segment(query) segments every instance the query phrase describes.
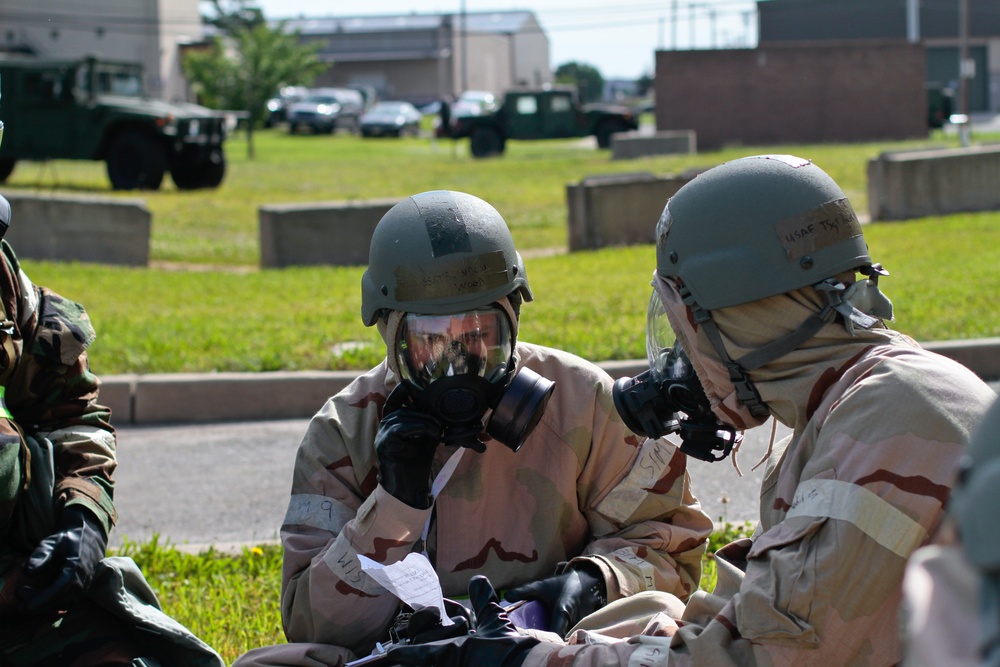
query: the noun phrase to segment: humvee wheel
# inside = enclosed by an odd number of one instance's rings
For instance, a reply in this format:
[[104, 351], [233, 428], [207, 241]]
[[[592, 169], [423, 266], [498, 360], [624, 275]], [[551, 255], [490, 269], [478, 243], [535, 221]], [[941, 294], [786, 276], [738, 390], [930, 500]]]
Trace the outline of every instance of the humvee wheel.
[[0, 183], [6, 182], [6, 180], [12, 172], [16, 164], [16, 160], [9, 158], [0, 158]]
[[144, 133], [136, 130], [126, 130], [112, 140], [106, 158], [107, 172], [114, 190], [130, 190], [134, 189], [153, 190], [159, 189], [166, 169], [167, 160], [164, 149], [156, 140]]
[[503, 152], [505, 143], [502, 136], [496, 129], [490, 128], [476, 128], [472, 133], [470, 137], [470, 150], [473, 156], [478, 158], [482, 158], [500, 154]]

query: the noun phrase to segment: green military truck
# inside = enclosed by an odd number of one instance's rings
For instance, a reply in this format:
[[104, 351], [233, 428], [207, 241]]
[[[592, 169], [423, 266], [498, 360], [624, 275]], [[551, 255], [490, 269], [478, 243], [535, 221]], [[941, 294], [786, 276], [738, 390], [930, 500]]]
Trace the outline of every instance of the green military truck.
[[105, 161], [113, 189], [158, 189], [167, 170], [178, 189], [215, 188], [222, 182], [226, 170], [223, 147], [226, 120], [221, 113], [189, 103], [167, 103], [144, 95], [141, 64], [105, 61], [90, 57], [73, 60], [50, 60], [0, 53], [0, 117], [7, 128], [0, 155], [0, 184], [7, 179], [18, 160], [81, 159]]
[[625, 106], [598, 103], [579, 105], [576, 88], [568, 86], [556, 86], [537, 89], [512, 89], [505, 94], [502, 102], [494, 111], [472, 116], [459, 116], [454, 119], [451, 136], [455, 138], [469, 137], [471, 154], [476, 157], [486, 157], [503, 153], [508, 139], [529, 140], [595, 136], [600, 149], [609, 147], [611, 134], [638, 129], [638, 115]]

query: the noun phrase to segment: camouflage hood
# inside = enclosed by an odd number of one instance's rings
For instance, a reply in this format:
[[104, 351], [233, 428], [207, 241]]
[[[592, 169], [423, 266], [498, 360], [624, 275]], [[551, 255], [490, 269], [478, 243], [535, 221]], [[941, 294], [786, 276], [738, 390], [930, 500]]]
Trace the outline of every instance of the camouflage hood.
[[[904, 335], [888, 329], [880, 322], [871, 329], [855, 328], [851, 331], [840, 322], [834, 321], [823, 326], [818, 333], [790, 352], [749, 372], [749, 377], [772, 414], [785, 425], [798, 429], [805, 425], [816, 402], [850, 362], [868, 348], [885, 343], [916, 347], [915, 343]], [[794, 331], [810, 317], [820, 312], [826, 304], [826, 297], [814, 288], [806, 287], [791, 292], [711, 312], [730, 359], [738, 359]], [[703, 328], [696, 325], [690, 308], [683, 303], [675, 282], [658, 276], [656, 283], [671, 322], [692, 362], [719, 419], [740, 429], [761, 425], [764, 420], [753, 417], [737, 398], [729, 374]]]

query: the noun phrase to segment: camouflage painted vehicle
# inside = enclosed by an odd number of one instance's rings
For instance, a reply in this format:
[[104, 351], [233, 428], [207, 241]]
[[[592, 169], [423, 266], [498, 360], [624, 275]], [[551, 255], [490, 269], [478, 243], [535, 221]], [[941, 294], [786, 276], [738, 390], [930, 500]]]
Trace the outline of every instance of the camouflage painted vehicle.
[[93, 59], [51, 60], [16, 55], [0, 55], [0, 114], [8, 130], [0, 160], [0, 183], [6, 180], [18, 160], [75, 159], [105, 161], [113, 189], [158, 189], [167, 170], [178, 189], [214, 188], [221, 184], [225, 173], [225, 118], [221, 113], [190, 103], [167, 103], [144, 95], [141, 64]]
[[504, 153], [507, 139], [530, 140], [596, 136], [599, 148], [609, 148], [611, 134], [638, 129], [638, 115], [625, 106], [606, 104], [579, 104], [576, 88], [569, 86], [556, 86], [537, 89], [514, 89], [507, 92], [502, 102], [494, 111], [475, 116], [459, 116], [454, 119], [452, 138], [470, 137], [470, 152], [476, 157], [486, 157]]

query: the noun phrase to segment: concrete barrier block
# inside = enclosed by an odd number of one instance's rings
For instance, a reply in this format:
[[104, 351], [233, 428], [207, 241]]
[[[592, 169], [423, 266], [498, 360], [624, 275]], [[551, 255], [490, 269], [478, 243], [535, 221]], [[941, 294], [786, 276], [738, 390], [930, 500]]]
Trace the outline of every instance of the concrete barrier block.
[[869, 211], [872, 220], [897, 220], [954, 213], [1000, 209], [1000, 145], [984, 145], [975, 147], [938, 149], [883, 153], [877, 158], [869, 161], [867, 167]]
[[12, 206], [12, 221], [6, 237], [19, 257], [26, 259], [84, 262], [136, 266], [148, 266], [152, 217], [143, 200], [103, 197], [4, 193]]
[[367, 265], [371, 236], [381, 217], [400, 200], [394, 198], [348, 202], [331, 202], [267, 205], [259, 208], [259, 227], [261, 268], [275, 268], [300, 265]]
[[123, 374], [119, 375], [99, 376], [100, 383], [98, 403], [111, 409], [111, 423], [115, 425], [134, 424], [134, 419], [132, 402], [138, 380], [141, 376], [133, 374]]
[[632, 159], [641, 157], [671, 154], [693, 154], [697, 152], [696, 143], [696, 132], [692, 130], [677, 130], [673, 131], [662, 131], [651, 134], [641, 134], [636, 131], [612, 134], [611, 139], [612, 160]]
[[694, 176], [689, 174], [677, 176], [658, 177], [648, 172], [589, 176], [578, 182], [566, 186], [569, 218], [569, 251], [575, 251], [613, 246], [650, 243], [654, 242], [655, 226], [668, 199]]
[[358, 372], [317, 371], [313, 372], [223, 373], [205, 375], [183, 374], [154, 374], [142, 376], [136, 384], [133, 400], [134, 423], [138, 424], [300, 418], [314, 414], [326, 401], [357, 377]]

